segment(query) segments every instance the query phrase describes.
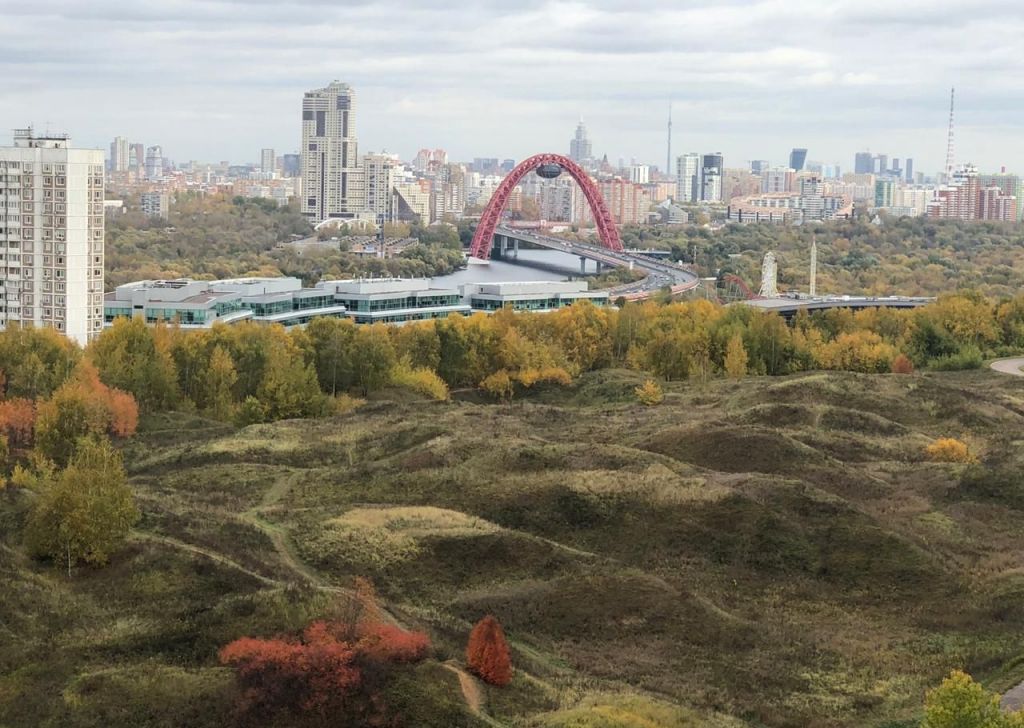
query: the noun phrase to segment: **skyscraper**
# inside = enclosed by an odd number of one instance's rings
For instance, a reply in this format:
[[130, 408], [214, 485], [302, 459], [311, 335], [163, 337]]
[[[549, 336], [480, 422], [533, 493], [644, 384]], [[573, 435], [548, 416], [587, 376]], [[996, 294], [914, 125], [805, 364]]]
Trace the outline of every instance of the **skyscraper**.
[[805, 148], [793, 148], [789, 157], [789, 168], [799, 172], [802, 170], [805, 164], [808, 150]]
[[128, 170], [129, 166], [129, 144], [127, 138], [119, 136], [111, 142], [110, 167], [110, 172], [124, 172]]
[[750, 162], [750, 171], [752, 174], [759, 175], [768, 169], [770, 165], [768, 160], [754, 160]]
[[13, 147], [0, 147], [0, 196], [17, 201], [20, 214], [0, 218], [0, 249], [11, 251], [0, 263], [0, 282], [6, 291], [5, 300], [0, 303], [0, 330], [10, 323], [56, 329], [84, 345], [103, 329], [104, 231], [104, 153], [100, 150], [73, 149], [67, 135], [35, 136], [32, 129], [15, 130]]
[[326, 87], [305, 92], [302, 108], [302, 214], [315, 223], [331, 218], [354, 218], [366, 208], [363, 172], [357, 149], [355, 103], [354, 90], [348, 85], [335, 80]]
[[701, 163], [701, 200], [708, 201], [720, 201], [722, 197], [722, 176], [724, 168], [724, 159], [720, 152], [703, 155]]
[[871, 174], [873, 171], [874, 158], [870, 152], [860, 152], [855, 155], [854, 173], [859, 174]]
[[914, 183], [913, 159], [908, 157], [905, 161], [905, 178], [906, 182], [910, 183]]
[[677, 200], [684, 202], [693, 202], [699, 200], [700, 160], [700, 155], [696, 153], [688, 153], [678, 157], [676, 161], [677, 193]]
[[145, 175], [148, 180], [156, 180], [163, 176], [163, 165], [162, 148], [159, 146], [151, 146], [146, 149], [145, 162]]
[[276, 161], [275, 150], [272, 148], [261, 148], [260, 167], [261, 173], [265, 175], [272, 175], [276, 170]]
[[582, 164], [592, 159], [592, 145], [587, 135], [586, 127], [581, 119], [577, 126], [574, 137], [570, 142], [570, 150], [569, 157], [574, 161]]

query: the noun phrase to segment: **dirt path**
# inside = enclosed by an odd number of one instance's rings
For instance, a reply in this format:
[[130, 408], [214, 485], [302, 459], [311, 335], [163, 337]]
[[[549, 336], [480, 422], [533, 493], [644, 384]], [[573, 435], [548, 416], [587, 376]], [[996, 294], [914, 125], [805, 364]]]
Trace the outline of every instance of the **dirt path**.
[[[354, 592], [350, 589], [331, 584], [312, 567], [300, 558], [289, 538], [285, 527], [266, 518], [267, 512], [274, 510], [291, 489], [304, 477], [309, 477], [309, 471], [300, 469], [275, 481], [265, 493], [258, 504], [237, 517], [263, 532], [270, 538], [281, 561], [294, 573], [318, 589], [347, 596], [354, 596]], [[153, 541], [196, 554], [246, 574], [268, 586], [281, 587], [285, 582], [256, 573], [222, 553], [162, 535], [139, 531], [133, 531], [132, 538]], [[505, 724], [489, 716], [485, 711], [485, 696], [478, 680], [452, 660], [441, 664], [447, 669], [457, 675], [463, 697], [470, 712], [480, 720], [495, 728], [506, 728]], [[383, 619], [404, 629], [409, 628], [393, 613], [381, 605], [380, 614]]]
[[132, 531], [131, 538], [135, 540], [146, 541], [154, 541], [196, 554], [241, 572], [269, 586], [282, 586], [280, 581], [257, 573], [240, 564], [224, 554], [166, 536], [142, 531]]
[[1024, 357], [1002, 359], [991, 362], [990, 368], [998, 372], [1015, 376], [1024, 376], [1024, 371], [1021, 370], [1024, 365]]
[[1004, 693], [1001, 699], [1001, 705], [1004, 709], [1016, 711], [1024, 708], [1024, 682]]

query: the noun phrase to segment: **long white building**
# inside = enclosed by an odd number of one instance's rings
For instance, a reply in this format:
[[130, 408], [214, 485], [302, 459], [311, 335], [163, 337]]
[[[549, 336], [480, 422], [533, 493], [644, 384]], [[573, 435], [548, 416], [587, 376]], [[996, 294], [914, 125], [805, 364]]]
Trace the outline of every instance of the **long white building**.
[[0, 147], [0, 329], [13, 324], [56, 329], [84, 345], [103, 328], [104, 227], [104, 151], [73, 148], [67, 135], [36, 136], [31, 129], [15, 130], [13, 146]]

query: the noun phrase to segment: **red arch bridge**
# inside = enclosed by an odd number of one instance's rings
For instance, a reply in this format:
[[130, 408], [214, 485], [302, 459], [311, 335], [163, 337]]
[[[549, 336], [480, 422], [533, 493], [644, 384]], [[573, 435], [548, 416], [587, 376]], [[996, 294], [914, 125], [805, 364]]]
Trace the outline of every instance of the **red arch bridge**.
[[[620, 296], [631, 300], [644, 298], [667, 287], [677, 294], [695, 288], [699, 283], [698, 277], [690, 271], [667, 261], [658, 260], [642, 251], [624, 250], [615, 222], [597, 186], [584, 169], [569, 158], [556, 154], [539, 154], [522, 161], [502, 181], [482, 214], [471, 244], [470, 256], [487, 261], [489, 257], [496, 237], [502, 249], [522, 241], [580, 256], [581, 264], [586, 260], [595, 260], [599, 265], [638, 268], [648, 274], [641, 281], [621, 286], [609, 291], [614, 298]], [[501, 224], [504, 209], [514, 189], [527, 174], [534, 171], [551, 178], [566, 170], [581, 188], [593, 214], [602, 245], [591, 245], [538, 234], [534, 232], [516, 229]]]

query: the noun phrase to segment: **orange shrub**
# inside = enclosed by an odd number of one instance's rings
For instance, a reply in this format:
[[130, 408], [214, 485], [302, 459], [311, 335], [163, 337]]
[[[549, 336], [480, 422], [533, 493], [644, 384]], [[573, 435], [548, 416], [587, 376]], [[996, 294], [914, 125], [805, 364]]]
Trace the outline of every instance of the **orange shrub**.
[[970, 451], [966, 443], [954, 438], [939, 438], [926, 447], [926, 453], [930, 460], [937, 462], [956, 463], [971, 463], [976, 462], [976, 458]]
[[891, 365], [891, 372], [895, 374], [912, 374], [914, 371], [914, 366], [911, 360], [906, 355], [901, 353], [894, 358]]

